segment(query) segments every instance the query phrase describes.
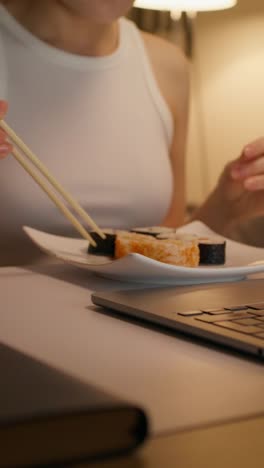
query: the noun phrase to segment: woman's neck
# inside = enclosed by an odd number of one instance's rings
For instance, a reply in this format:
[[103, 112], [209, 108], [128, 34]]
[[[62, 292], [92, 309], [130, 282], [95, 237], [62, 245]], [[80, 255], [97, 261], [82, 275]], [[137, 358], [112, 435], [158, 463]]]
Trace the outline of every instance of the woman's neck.
[[2, 2], [11, 15], [15, 17], [16, 20], [36, 37], [55, 47], [66, 51], [75, 54], [87, 56], [103, 56], [108, 55], [114, 52], [118, 45], [118, 26], [116, 21], [110, 24], [97, 24], [90, 22], [88, 18], [83, 18], [75, 14], [62, 3], [60, 1], [48, 0], [43, 1], [35, 0], [7, 0]]

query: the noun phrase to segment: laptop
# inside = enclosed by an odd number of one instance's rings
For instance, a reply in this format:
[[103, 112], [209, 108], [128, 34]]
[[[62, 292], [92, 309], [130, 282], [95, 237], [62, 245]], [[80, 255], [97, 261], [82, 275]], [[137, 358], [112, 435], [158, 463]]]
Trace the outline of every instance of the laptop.
[[189, 286], [158, 287], [154, 286], [150, 287], [118, 291], [96, 292], [92, 294], [92, 300], [94, 304], [117, 312], [121, 315], [133, 317], [160, 326], [161, 330], [165, 328], [199, 338], [243, 352], [255, 355], [264, 360], [264, 279], [251, 279], [246, 281]]

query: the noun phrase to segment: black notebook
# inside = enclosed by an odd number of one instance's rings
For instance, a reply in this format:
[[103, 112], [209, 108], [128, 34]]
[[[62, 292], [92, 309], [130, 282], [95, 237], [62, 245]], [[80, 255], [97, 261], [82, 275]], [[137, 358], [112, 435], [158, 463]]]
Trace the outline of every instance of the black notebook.
[[147, 417], [142, 409], [131, 403], [124, 401], [79, 380], [14, 349], [0, 343], [0, 466], [5, 468], [13, 466], [20, 467], [24, 466], [61, 465], [65, 466], [69, 463], [92, 460], [103, 457], [127, 453], [141, 444], [147, 436]]

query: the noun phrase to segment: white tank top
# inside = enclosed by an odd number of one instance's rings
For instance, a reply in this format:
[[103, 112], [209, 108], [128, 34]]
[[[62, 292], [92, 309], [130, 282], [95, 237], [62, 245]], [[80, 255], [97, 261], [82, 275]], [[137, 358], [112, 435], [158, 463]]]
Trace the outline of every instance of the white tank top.
[[[125, 19], [119, 21], [119, 47], [112, 55], [101, 57], [87, 57], [75, 55], [54, 48], [36, 38], [19, 24], [4, 8], [0, 5], [0, 97], [9, 100], [9, 112], [6, 120], [46, 165], [53, 174], [80, 203], [101, 227], [112, 227], [127, 228], [138, 225], [155, 225], [161, 222], [168, 209], [172, 193], [172, 176], [169, 153], [173, 130], [172, 116], [157, 86], [140, 33], [132, 22]], [[20, 251], [29, 246], [22, 230], [23, 224], [57, 234], [75, 235], [74, 230], [47, 197], [16, 161], [11, 156], [0, 162], [0, 265], [3, 252], [5, 257], [15, 252], [17, 264]]]

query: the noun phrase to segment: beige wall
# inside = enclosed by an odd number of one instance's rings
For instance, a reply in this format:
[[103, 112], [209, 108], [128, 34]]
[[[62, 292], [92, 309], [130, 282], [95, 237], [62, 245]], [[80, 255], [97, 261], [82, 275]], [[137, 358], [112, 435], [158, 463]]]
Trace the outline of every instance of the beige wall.
[[238, 5], [234, 8], [226, 11], [199, 13], [195, 21], [195, 50], [192, 62], [193, 86], [188, 152], [188, 197], [190, 202], [200, 202], [214, 185], [225, 163], [238, 155], [243, 145], [259, 136], [264, 134], [264, 0], [238, 0]]

